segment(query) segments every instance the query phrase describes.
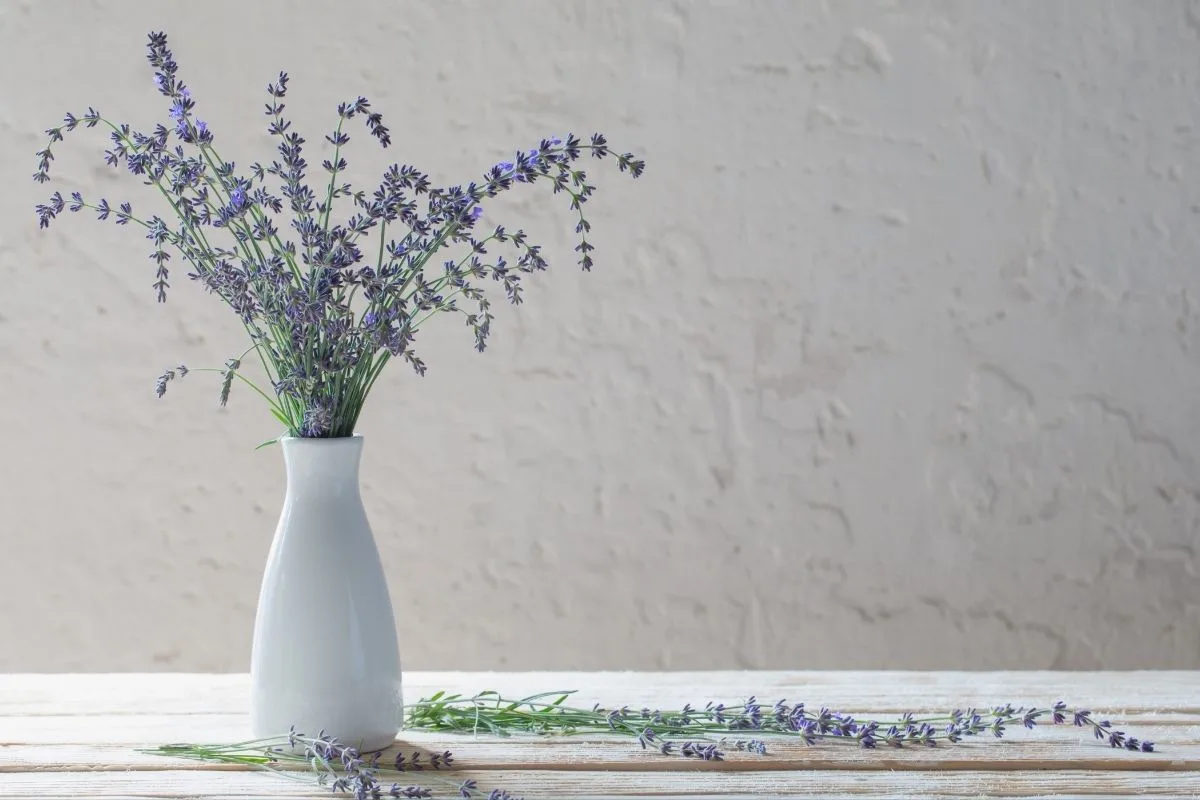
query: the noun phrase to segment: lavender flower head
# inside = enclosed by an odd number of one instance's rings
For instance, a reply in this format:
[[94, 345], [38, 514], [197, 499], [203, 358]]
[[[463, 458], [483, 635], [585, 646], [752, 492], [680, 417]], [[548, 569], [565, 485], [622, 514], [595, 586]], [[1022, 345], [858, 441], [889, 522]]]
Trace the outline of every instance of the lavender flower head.
[[[615, 162], [619, 171], [638, 178], [646, 168], [641, 158], [611, 150], [604, 135], [549, 137], [490, 167], [474, 181], [436, 188], [427, 175], [409, 164], [392, 164], [371, 191], [357, 190], [343, 179], [348, 166], [344, 151], [357, 118], [381, 148], [391, 145], [390, 132], [367, 98], [359, 96], [338, 105], [336, 127], [323, 140], [332, 152], [320, 161], [320, 182], [312, 183], [305, 139], [284, 114], [289, 78], [285, 72], [267, 86], [266, 128], [277, 144], [272, 160], [244, 165], [223, 159], [187, 85], [182, 81], [165, 33], [150, 33], [146, 50], [154, 85], [165, 101], [166, 122], [144, 132], [113, 122], [92, 108], [47, 130], [48, 143], [39, 153], [35, 181], [49, 182], [54, 145], [81, 126], [107, 130], [106, 164], [132, 173], [170, 205], [175, 221], [136, 213], [131, 203], [72, 194], [70, 203], [57, 191], [35, 209], [42, 229], [65, 212], [93, 212], [99, 220], [140, 227], [150, 245], [158, 301], [166, 301], [173, 259], [185, 266], [187, 276], [233, 309], [249, 336], [248, 349], [214, 372], [221, 374], [220, 404], [225, 405], [235, 380], [255, 389], [290, 436], [337, 437], [352, 435], [365, 400], [389, 360], [402, 359], [420, 376], [427, 368], [413, 347], [422, 324], [437, 314], [461, 315], [479, 351], [485, 350], [493, 320], [487, 285], [500, 289], [511, 304], [523, 302], [523, 278], [548, 266], [541, 247], [503, 224], [481, 229], [486, 201], [520, 185], [541, 183], [565, 198], [576, 223], [578, 266], [591, 270], [594, 250], [584, 209], [596, 190], [580, 163], [586, 155]], [[248, 356], [262, 368], [270, 387], [261, 387], [239, 371]], [[160, 375], [154, 388], [159, 397], [184, 369]]]

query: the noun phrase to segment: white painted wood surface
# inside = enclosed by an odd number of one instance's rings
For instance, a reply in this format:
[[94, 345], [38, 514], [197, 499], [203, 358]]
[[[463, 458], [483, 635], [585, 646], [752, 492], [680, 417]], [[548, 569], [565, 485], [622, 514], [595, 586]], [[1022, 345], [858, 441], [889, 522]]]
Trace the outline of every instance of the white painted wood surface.
[[[1058, 699], [1090, 708], [1133, 736], [1156, 741], [1157, 752], [1145, 754], [1114, 750], [1083, 731], [1066, 726], [1012, 731], [1006, 740], [979, 739], [945, 747], [866, 750], [832, 744], [807, 747], [792, 740], [770, 739], [766, 757], [732, 752], [722, 763], [702, 763], [645, 752], [629, 739], [597, 736], [541, 739], [480, 737], [404, 732], [398, 744], [408, 749], [455, 752], [454, 780], [473, 778], [483, 787], [502, 787], [530, 798], [700, 797], [707, 798], [886, 798], [947, 797], [1073, 798], [1135, 795], [1148, 798], [1200, 797], [1200, 672], [991, 673], [839, 672], [568, 673], [423, 673], [406, 674], [406, 697], [417, 698], [441, 689], [468, 694], [491, 688], [513, 696], [557, 689], [578, 689], [574, 704], [678, 707], [688, 702], [789, 699], [865, 716], [1004, 704], [1045, 706]], [[248, 738], [248, 683], [245, 675], [0, 675], [0, 798], [250, 798], [328, 796], [329, 791], [252, 770], [146, 755], [135, 748], [174, 742], [229, 742]], [[450, 784], [430, 786], [444, 796], [455, 795]]]

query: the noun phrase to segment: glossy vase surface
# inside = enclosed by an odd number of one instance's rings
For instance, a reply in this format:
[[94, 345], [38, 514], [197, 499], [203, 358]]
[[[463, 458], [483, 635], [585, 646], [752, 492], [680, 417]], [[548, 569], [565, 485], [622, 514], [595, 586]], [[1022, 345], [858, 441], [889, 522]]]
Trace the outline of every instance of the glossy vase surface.
[[386, 579], [359, 491], [359, 467], [363, 444], [361, 436], [332, 439], [284, 438], [281, 442], [287, 473], [286, 497], [263, 576], [254, 632], [251, 672], [251, 724], [254, 737], [285, 735], [293, 725], [298, 732], [315, 737], [321, 730], [365, 751], [390, 746], [401, 726], [403, 710], [398, 642]]

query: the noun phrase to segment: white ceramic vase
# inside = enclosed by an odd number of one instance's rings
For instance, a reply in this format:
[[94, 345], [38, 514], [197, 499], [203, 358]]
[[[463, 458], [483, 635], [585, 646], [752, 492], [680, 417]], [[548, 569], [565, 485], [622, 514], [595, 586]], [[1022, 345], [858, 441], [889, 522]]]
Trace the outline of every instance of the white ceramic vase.
[[254, 632], [251, 672], [251, 724], [254, 737], [285, 735], [291, 727], [312, 737], [323, 731], [367, 752], [391, 745], [401, 725], [403, 709], [397, 636], [385, 576], [360, 496], [358, 473], [363, 441], [361, 436], [333, 439], [284, 438], [281, 442], [286, 466], [287, 492], [262, 582]]

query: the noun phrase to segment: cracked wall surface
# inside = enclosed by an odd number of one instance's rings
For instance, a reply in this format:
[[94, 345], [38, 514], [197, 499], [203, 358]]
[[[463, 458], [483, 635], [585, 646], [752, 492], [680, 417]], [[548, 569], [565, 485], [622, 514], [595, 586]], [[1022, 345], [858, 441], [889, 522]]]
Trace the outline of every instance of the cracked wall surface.
[[394, 148], [384, 155], [353, 130], [350, 178], [366, 186], [392, 158], [421, 165], [440, 183], [463, 181], [546, 134], [605, 130], [615, 147], [645, 154], [649, 170], [638, 184], [599, 168], [591, 211], [598, 267], [589, 275], [574, 267], [571, 212], [549, 192], [524, 190], [487, 207], [487, 221], [527, 226], [553, 266], [531, 281], [523, 307], [498, 306], [491, 349], [479, 356], [460, 320], [439, 320], [417, 340], [430, 374], [391, 369], [364, 414], [363, 491], [389, 578], [408, 668], [1200, 668], [1200, 272], [1200, 2], [721, 2], [346, 2], [333, 22], [324, 3], [7, 1], [0, 15], [0, 411], [2, 415], [0, 670], [246, 670], [257, 587], [284, 489], [279, 451], [252, 449], [278, 432], [265, 409], [243, 390], [219, 412], [216, 381], [196, 372], [156, 402], [152, 382], [166, 365], [217, 366], [243, 349], [235, 317], [175, 271], [169, 302], [155, 304], [147, 244], [136, 232], [72, 217], [39, 234], [31, 208], [52, 188], [148, 203], [142, 186], [102, 165], [103, 137], [81, 132], [56, 148], [56, 187], [29, 181], [46, 126], [89, 105], [141, 127], [166, 116], [141, 52], [146, 31], [164, 28], [222, 153], [242, 165], [272, 157], [262, 115], [263, 86], [283, 67], [293, 76], [288, 108], [315, 151], [339, 101], [365, 93], [393, 128]]

